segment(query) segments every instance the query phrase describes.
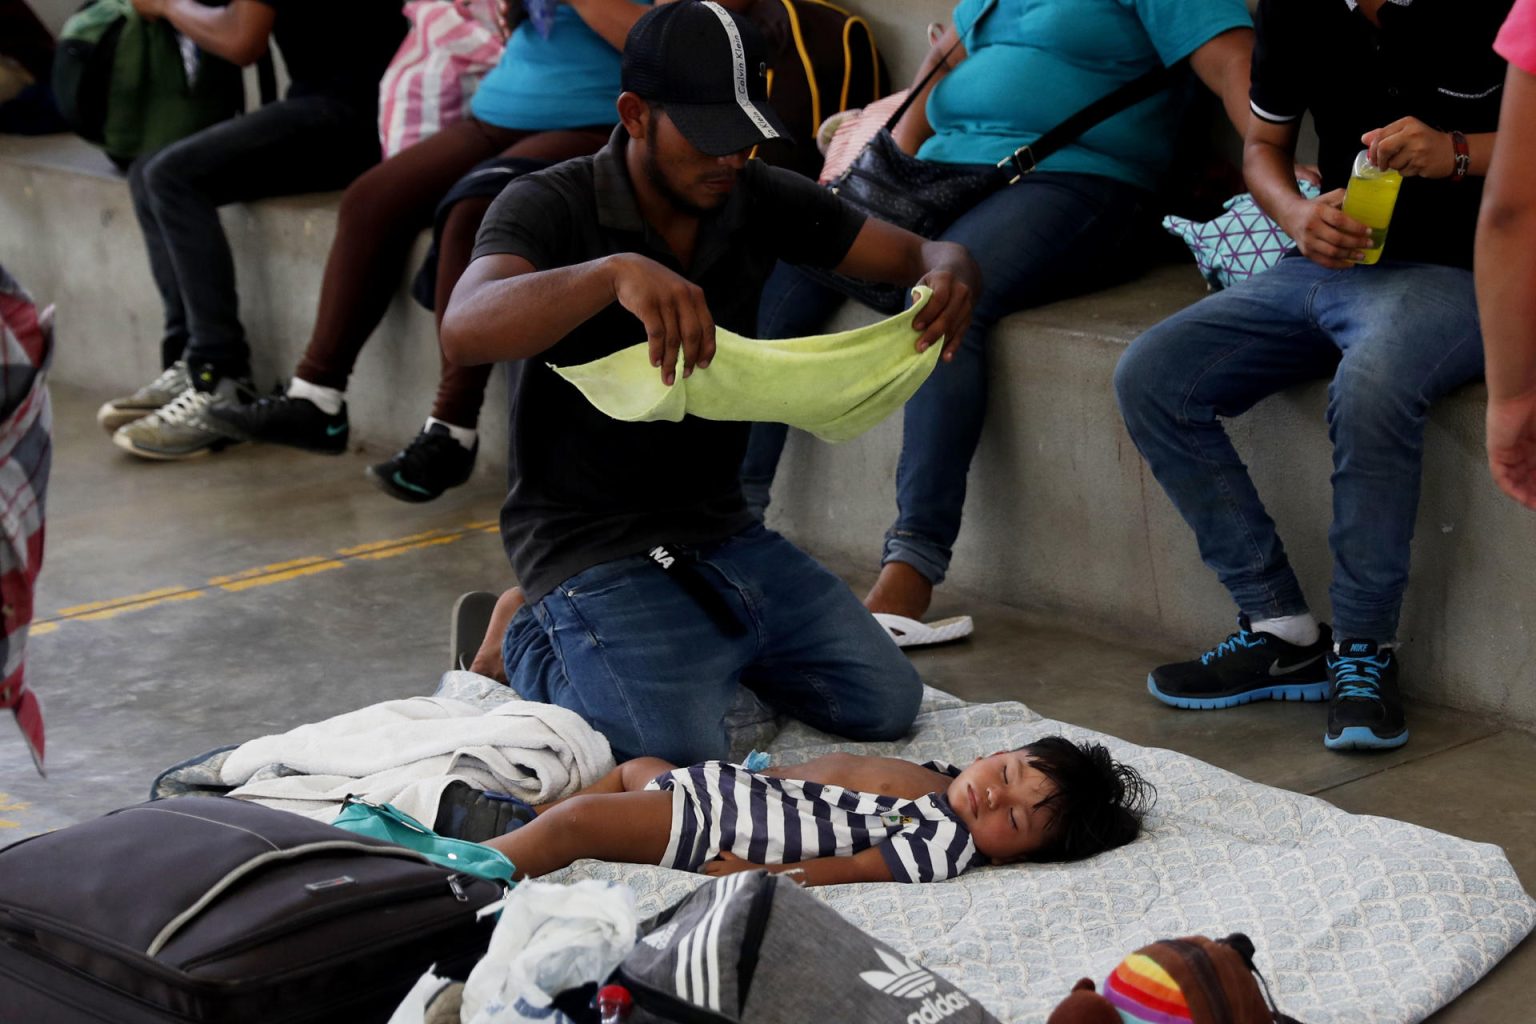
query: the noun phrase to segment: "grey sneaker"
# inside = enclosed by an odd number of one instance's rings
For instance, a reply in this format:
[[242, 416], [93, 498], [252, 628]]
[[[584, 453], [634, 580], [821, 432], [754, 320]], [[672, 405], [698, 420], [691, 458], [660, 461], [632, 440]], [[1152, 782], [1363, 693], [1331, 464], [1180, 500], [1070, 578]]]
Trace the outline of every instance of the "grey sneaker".
[[178, 360], [165, 370], [153, 381], [126, 397], [111, 400], [101, 406], [97, 414], [98, 424], [110, 434], [116, 432], [119, 428], [144, 417], [167, 405], [191, 387], [191, 380], [186, 362]]
[[112, 441], [120, 448], [142, 458], [161, 460], [178, 460], [201, 456], [235, 443], [239, 440], [208, 413], [211, 408], [252, 400], [256, 395], [249, 383], [226, 377], [210, 393], [189, 388], [168, 404], [114, 432]]

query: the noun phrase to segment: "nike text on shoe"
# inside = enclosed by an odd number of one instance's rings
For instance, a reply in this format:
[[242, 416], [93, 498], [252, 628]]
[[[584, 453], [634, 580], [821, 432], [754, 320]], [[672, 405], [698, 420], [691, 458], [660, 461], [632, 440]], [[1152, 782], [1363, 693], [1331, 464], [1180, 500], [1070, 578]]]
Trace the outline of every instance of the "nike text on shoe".
[[171, 402], [192, 385], [186, 362], [176, 361], [155, 379], [130, 395], [108, 401], [101, 406], [97, 413], [98, 424], [110, 434], [115, 433], [119, 428], [146, 416]]
[[284, 395], [267, 396], [245, 406], [229, 406], [215, 410], [213, 414], [229, 433], [243, 440], [284, 445], [324, 454], [340, 454], [346, 452], [349, 435], [349, 423], [345, 403], [334, 416], [325, 412], [309, 399]]
[[473, 448], [467, 449], [449, 434], [446, 428], [439, 424], [422, 431], [404, 448], [388, 460], [369, 467], [366, 471], [368, 478], [385, 493], [404, 501], [416, 503], [430, 501], [440, 496], [445, 490], [465, 483], [472, 473], [478, 450], [478, 440]]
[[136, 456], [154, 460], [179, 460], [202, 456], [239, 441], [211, 416], [212, 410], [247, 400], [255, 394], [248, 382], [224, 377], [215, 383], [211, 392], [190, 387], [167, 405], [118, 429], [113, 435], [114, 444]]
[[1148, 690], [1155, 698], [1174, 707], [1202, 710], [1222, 709], [1263, 700], [1322, 701], [1328, 693], [1325, 658], [1331, 647], [1331, 633], [1326, 625], [1320, 627], [1318, 641], [1306, 647], [1292, 644], [1268, 633], [1252, 632], [1247, 616], [1239, 616], [1239, 630], [1195, 660], [1159, 666], [1148, 676]]
[[1399, 748], [1408, 741], [1409, 735], [1397, 683], [1398, 667], [1394, 652], [1368, 640], [1347, 639], [1340, 642], [1338, 651], [1329, 653], [1326, 661], [1332, 691], [1324, 744], [1332, 750], [1374, 750]]

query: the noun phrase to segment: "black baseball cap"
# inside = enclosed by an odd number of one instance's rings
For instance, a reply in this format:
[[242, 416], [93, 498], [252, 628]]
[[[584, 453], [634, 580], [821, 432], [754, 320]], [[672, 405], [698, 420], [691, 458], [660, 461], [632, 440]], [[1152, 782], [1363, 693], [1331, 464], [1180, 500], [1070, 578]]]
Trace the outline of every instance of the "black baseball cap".
[[622, 88], [646, 100], [663, 104], [669, 117], [693, 147], [710, 156], [724, 156], [772, 139], [789, 139], [789, 133], [767, 101], [767, 45], [754, 25], [711, 0], [681, 0], [653, 8], [642, 16], [628, 34], [622, 57]]

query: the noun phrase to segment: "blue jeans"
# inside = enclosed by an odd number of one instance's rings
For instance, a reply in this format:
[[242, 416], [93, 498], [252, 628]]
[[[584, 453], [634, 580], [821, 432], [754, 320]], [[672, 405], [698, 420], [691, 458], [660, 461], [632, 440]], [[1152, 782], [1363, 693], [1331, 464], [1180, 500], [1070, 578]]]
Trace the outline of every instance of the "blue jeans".
[[1256, 620], [1302, 613], [1308, 608], [1279, 536], [1220, 420], [1241, 415], [1263, 398], [1299, 382], [1331, 376], [1326, 417], [1333, 448], [1333, 520], [1329, 536], [1334, 565], [1330, 592], [1336, 636], [1394, 641], [1406, 584], [1421, 481], [1423, 432], [1430, 403], [1481, 374], [1484, 362], [1471, 271], [1427, 264], [1380, 264], [1332, 271], [1294, 254], [1269, 270], [1195, 304], [1142, 335], [1128, 349], [1115, 372], [1115, 387], [1128, 431], [1157, 479], [1196, 535], [1202, 559], [1221, 579], [1241, 611]]
[[218, 206], [261, 198], [343, 188], [380, 158], [377, 127], [372, 114], [338, 98], [315, 95], [287, 99], [213, 125], [134, 161], [128, 172], [130, 192], [147, 247], [151, 272], [164, 306], [163, 363], [185, 358], [189, 363], [210, 364], [228, 376], [249, 373], [249, 351], [239, 318], [233, 258], [218, 215]]
[[[1102, 287], [1127, 273], [1132, 261], [1123, 258], [1127, 239], [1140, 220], [1147, 195], [1133, 186], [1095, 175], [1039, 172], [992, 195], [955, 221], [941, 239], [965, 245], [982, 270], [984, 288], [975, 301], [973, 321], [952, 363], [941, 363], [905, 407], [903, 445], [897, 473], [897, 519], [886, 535], [882, 562], [908, 563], [933, 584], [943, 582], [960, 527], [969, 467], [982, 432], [987, 396], [986, 338], [994, 323], [1009, 313]], [[782, 263], [765, 286], [757, 327], [761, 338], [785, 338], [817, 333], [843, 300], [840, 294]], [[743, 466], [742, 485], [749, 505], [762, 514], [787, 434], [783, 424], [756, 424]]]
[[830, 733], [858, 740], [890, 740], [907, 734], [917, 712], [923, 686], [911, 664], [843, 582], [776, 533], [758, 525], [694, 552], [694, 569], [746, 629], [731, 637], [674, 578], [641, 554], [604, 563], [569, 578], [534, 605], [526, 605], [512, 618], [502, 650], [511, 686], [523, 697], [572, 709], [607, 737], [618, 760], [651, 755], [682, 765], [728, 756], [728, 743], [723, 721], [743, 684], [770, 707]]

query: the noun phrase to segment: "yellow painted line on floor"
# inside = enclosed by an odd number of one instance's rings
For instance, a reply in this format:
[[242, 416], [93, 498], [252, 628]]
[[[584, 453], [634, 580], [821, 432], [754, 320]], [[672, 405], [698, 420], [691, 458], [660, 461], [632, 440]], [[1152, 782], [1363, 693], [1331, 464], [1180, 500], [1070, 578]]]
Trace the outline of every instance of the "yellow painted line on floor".
[[260, 567], [225, 576], [214, 577], [208, 581], [210, 586], [216, 586], [228, 592], [239, 592], [257, 587], [266, 586], [337, 569], [344, 568], [344, 563], [340, 560], [316, 556], [311, 556]]
[[75, 605], [59, 609], [54, 615], [36, 620], [29, 629], [32, 636], [41, 636], [58, 630], [64, 623], [74, 621], [99, 621], [176, 602], [201, 598], [217, 590], [234, 593], [281, 583], [343, 568], [353, 561], [376, 561], [428, 548], [446, 545], [478, 534], [499, 532], [498, 520], [478, 520], [457, 528], [437, 529], [343, 548], [330, 556], [308, 556], [266, 565], [212, 578], [200, 587], [170, 586], [132, 595]]
[[[0, 813], [9, 812], [18, 812], [28, 810], [31, 806], [30, 802], [15, 800], [6, 793], [0, 792]], [[21, 823], [4, 817], [0, 817], [0, 829], [12, 829], [21, 827]]]

